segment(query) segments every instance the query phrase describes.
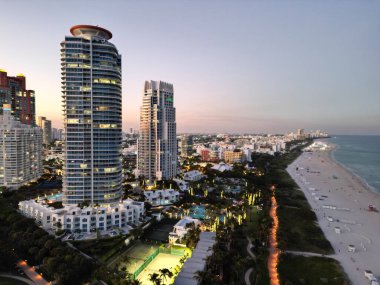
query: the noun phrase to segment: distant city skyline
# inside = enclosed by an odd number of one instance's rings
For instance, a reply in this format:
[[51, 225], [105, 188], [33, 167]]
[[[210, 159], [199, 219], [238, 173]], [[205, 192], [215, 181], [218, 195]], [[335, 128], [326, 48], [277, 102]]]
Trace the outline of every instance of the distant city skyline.
[[[80, 1], [67, 1], [65, 6], [59, 2], [43, 1], [31, 2], [18, 0], [3, 2], [0, 14], [3, 24], [0, 28], [3, 40], [0, 46], [0, 68], [8, 71], [8, 76], [25, 75], [28, 89], [36, 90], [36, 116], [45, 116], [52, 120], [53, 127], [63, 128], [60, 65], [60, 45], [63, 35], [69, 35], [67, 28], [79, 24], [94, 24], [113, 31], [113, 41], [118, 48], [123, 60], [123, 130], [139, 129], [139, 111], [145, 80], [159, 79], [173, 83], [175, 88], [178, 132], [269, 133], [281, 133], [295, 131], [299, 128], [318, 129], [334, 134], [380, 134], [380, 16], [380, 2], [376, 1], [215, 1], [114, 1], [105, 14], [105, 1]], [[17, 19], [10, 11], [17, 11]]]

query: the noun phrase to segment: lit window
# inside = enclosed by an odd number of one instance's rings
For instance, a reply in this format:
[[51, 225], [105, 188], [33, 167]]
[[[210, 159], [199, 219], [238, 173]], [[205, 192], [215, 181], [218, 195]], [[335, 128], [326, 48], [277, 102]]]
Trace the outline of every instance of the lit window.
[[79, 123], [79, 119], [67, 119], [67, 123], [70, 124], [75, 124]]

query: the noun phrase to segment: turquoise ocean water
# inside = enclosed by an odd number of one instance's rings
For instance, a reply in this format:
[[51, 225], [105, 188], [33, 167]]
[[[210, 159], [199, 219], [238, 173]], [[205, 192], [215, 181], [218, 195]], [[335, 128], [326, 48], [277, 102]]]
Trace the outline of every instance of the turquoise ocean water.
[[352, 172], [361, 178], [361, 180], [365, 183], [375, 192], [380, 193], [380, 136], [332, 136], [328, 141], [339, 146], [332, 152], [332, 157], [347, 168]]

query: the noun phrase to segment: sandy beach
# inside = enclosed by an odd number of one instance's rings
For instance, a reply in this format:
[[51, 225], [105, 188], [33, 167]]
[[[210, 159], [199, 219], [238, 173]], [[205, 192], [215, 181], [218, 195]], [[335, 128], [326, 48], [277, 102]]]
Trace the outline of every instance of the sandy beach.
[[[317, 216], [321, 228], [335, 250], [335, 254], [331, 256], [340, 262], [353, 285], [367, 285], [371, 283], [364, 277], [364, 270], [371, 270], [376, 277], [380, 277], [380, 212], [369, 211], [369, 204], [380, 210], [380, 195], [372, 192], [355, 176], [332, 159], [330, 155], [331, 150], [319, 150], [312, 152], [305, 152], [286, 169], [304, 193]], [[349, 245], [352, 245], [351, 249], [356, 252], [349, 252]]]

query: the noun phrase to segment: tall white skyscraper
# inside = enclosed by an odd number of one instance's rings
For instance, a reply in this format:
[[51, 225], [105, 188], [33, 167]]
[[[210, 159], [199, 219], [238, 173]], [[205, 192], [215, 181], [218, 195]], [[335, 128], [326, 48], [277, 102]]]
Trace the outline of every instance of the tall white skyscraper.
[[79, 231], [89, 233], [97, 230], [108, 231], [115, 227], [129, 230], [131, 225], [138, 225], [143, 222], [145, 209], [144, 203], [127, 199], [121, 201], [121, 187], [122, 169], [121, 146], [122, 141], [121, 120], [121, 57], [114, 45], [108, 41], [112, 38], [112, 33], [98, 26], [78, 25], [70, 29], [72, 36], [66, 36], [61, 45], [61, 63], [62, 95], [65, 131], [64, 140], [63, 195], [63, 208], [57, 211], [42, 201], [36, 200], [20, 201], [19, 206], [20, 211], [25, 215], [36, 219], [43, 228], [51, 230], [65, 229], [74, 232]]
[[0, 117], [0, 186], [3, 186], [11, 188], [17, 188], [28, 182], [39, 178], [42, 173], [42, 133], [41, 129], [33, 126], [21, 123], [18, 119], [16, 120], [11, 114], [11, 109], [10, 104], [5, 104], [2, 109], [4, 113]]
[[173, 97], [174, 93], [172, 84], [160, 81], [145, 81], [143, 100], [140, 112], [140, 136], [138, 142], [138, 168], [139, 174], [147, 179], [167, 179], [174, 178], [177, 174], [177, 149], [176, 126], [176, 118], [175, 109], [173, 105]]
[[72, 36], [66, 36], [61, 46], [62, 99], [63, 103], [65, 131], [63, 181], [63, 204], [77, 204], [83, 202], [88, 202], [92, 205], [109, 205], [119, 202], [121, 195], [121, 177], [122, 165], [121, 160], [122, 120], [121, 103], [122, 99], [121, 88], [121, 56], [114, 44], [108, 42], [112, 37], [111, 32], [98, 26], [78, 25], [70, 29]]

